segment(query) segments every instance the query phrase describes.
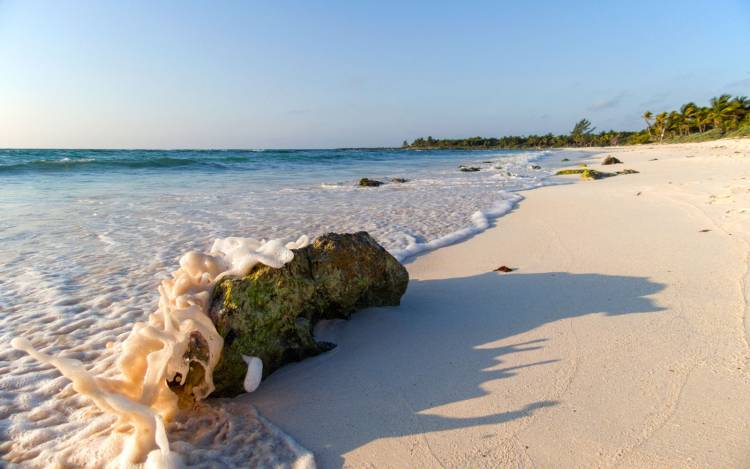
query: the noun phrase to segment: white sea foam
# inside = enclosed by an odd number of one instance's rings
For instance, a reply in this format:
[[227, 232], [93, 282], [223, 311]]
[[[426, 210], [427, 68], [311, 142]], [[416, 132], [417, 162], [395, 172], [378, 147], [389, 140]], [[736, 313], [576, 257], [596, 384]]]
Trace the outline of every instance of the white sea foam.
[[402, 260], [425, 251], [437, 249], [452, 244], [456, 243], [487, 229], [490, 225], [490, 220], [499, 217], [512, 210], [516, 203], [522, 199], [520, 195], [513, 193], [498, 193], [499, 200], [490, 209], [484, 210], [478, 210], [473, 213], [470, 218], [471, 224], [464, 228], [459, 229], [435, 239], [425, 242], [420, 242], [413, 237], [405, 237], [406, 246], [402, 248], [392, 248], [391, 252], [397, 259]]
[[[356, 168], [343, 176], [321, 173], [314, 183], [250, 179], [255, 173], [185, 174], [178, 177], [163, 173], [133, 176], [29, 177], [21, 184], [13, 184], [19, 176], [6, 176], [0, 187], [0, 344], [0, 457], [6, 462], [32, 467], [76, 466], [96, 467], [100, 461], [116, 460], [127, 438], [113, 438], [110, 431], [116, 418], [98, 410], [87, 397], [81, 397], [60, 373], [9, 347], [12, 338], [26, 337], [36, 349], [54, 357], [80, 360], [86, 372], [109, 381], [122, 378], [116, 361], [135, 322], [147, 323], [158, 299], [155, 287], [181, 266], [177, 257], [188, 250], [206, 251], [215, 239], [235, 235], [289, 240], [301, 232], [316, 236], [329, 231], [348, 232], [366, 230], [400, 259], [464, 239], [482, 231], [521, 200], [518, 191], [550, 183], [545, 178], [551, 174], [547, 161], [559, 161], [561, 154], [533, 152], [485, 156], [459, 156], [449, 163], [432, 164], [429, 155], [412, 166], [391, 162], [377, 170]], [[223, 460], [226, 464], [289, 467], [312, 456], [246, 406], [239, 410], [232, 401], [209, 401], [187, 417], [180, 415], [165, 423], [171, 450], [179, 452], [187, 465], [209, 466]], [[392, 177], [407, 177], [410, 182], [363, 189], [355, 185], [360, 176], [386, 180]], [[481, 167], [478, 173], [460, 173], [456, 166], [463, 163]], [[321, 188], [321, 180], [333, 183], [334, 189]], [[529, 168], [532, 161], [543, 166], [540, 171]]]
[[[191, 358], [205, 370], [205, 382], [191, 390], [196, 400], [202, 400], [213, 391], [212, 372], [219, 360], [223, 342], [207, 314], [210, 290], [224, 275], [243, 275], [259, 262], [278, 269], [294, 258], [291, 250], [306, 246], [309, 238], [302, 236], [296, 242], [284, 243], [279, 240], [262, 241], [249, 238], [216, 239], [209, 254], [191, 251], [180, 257], [180, 268], [172, 273], [172, 278], [163, 280], [159, 288], [159, 309], [148, 317], [148, 322], [137, 322], [123, 343], [116, 363], [119, 373], [117, 378], [98, 377], [85, 369], [79, 360], [55, 357], [39, 351], [26, 339], [17, 337], [10, 342], [14, 348], [26, 352], [38, 361], [53, 366], [72, 382], [73, 390], [89, 399], [102, 411], [117, 417], [111, 431], [129, 434], [124, 442], [114, 442], [109, 446], [122, 448], [119, 457], [114, 460], [91, 461], [96, 465], [117, 466], [144, 464], [144, 468], [179, 468], [184, 466], [182, 457], [171, 450], [163, 422], [173, 420], [178, 412], [178, 399], [167, 383], [187, 376], [190, 362], [184, 357], [196, 332], [206, 345], [207, 358]], [[255, 357], [245, 357], [249, 367], [244, 386], [249, 393], [255, 390], [260, 382], [263, 364]]]

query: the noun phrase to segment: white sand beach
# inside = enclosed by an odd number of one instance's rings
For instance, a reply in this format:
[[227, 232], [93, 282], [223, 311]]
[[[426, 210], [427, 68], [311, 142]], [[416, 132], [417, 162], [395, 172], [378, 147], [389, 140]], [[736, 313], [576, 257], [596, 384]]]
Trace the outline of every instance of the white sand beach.
[[[527, 191], [517, 210], [497, 220], [494, 227], [462, 243], [424, 255], [407, 264], [412, 280], [400, 307], [371, 309], [355, 314], [350, 321], [325, 325], [319, 336], [339, 344], [334, 351], [285, 367], [268, 378], [257, 392], [241, 397], [315, 454], [320, 468], [509, 467], [750, 467], [750, 383], [747, 306], [750, 225], [750, 139], [676, 145], [651, 145], [587, 150], [589, 167], [609, 171], [631, 168], [640, 173], [582, 182], [575, 176], [564, 177], [568, 184]], [[598, 164], [605, 155], [614, 155], [625, 163], [601, 168]], [[518, 269], [510, 273], [492, 272], [502, 264]]]
[[0, 98], [0, 469], [433, 469], [525, 468], [750, 469], [750, 67], [750, 0], [715, 2], [486, 2], [186, 2], [47, 1], [0, 0]]

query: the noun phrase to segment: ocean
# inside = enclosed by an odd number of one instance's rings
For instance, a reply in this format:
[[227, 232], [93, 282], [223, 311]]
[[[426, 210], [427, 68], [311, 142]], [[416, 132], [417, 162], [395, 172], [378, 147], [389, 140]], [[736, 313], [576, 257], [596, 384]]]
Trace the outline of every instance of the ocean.
[[[562, 153], [549, 151], [430, 151], [345, 149], [329, 150], [0, 150], [0, 345], [0, 454], [6, 461], [43, 466], [59, 460], [78, 461], [82, 440], [101, 439], [112, 419], [97, 412], [87, 399], [75, 394], [59, 373], [8, 347], [13, 337], [25, 337], [44, 352], [80, 360], [94, 373], [111, 376], [114, 351], [137, 321], [142, 321], [156, 308], [158, 283], [177, 267], [177, 259], [188, 250], [207, 251], [214, 239], [232, 236], [293, 240], [304, 234], [312, 238], [326, 232], [368, 231], [401, 262], [421, 253], [464, 239], [489, 227], [494, 219], [512, 210], [522, 197], [518, 192], [549, 184], [550, 168], [559, 165]], [[177, 441], [182, 451], [200, 453], [203, 462], [213, 457], [208, 437], [199, 442]], [[273, 434], [280, 441], [273, 451], [294, 456], [301, 450], [280, 434]], [[363, 177], [387, 182], [379, 187], [359, 187], [356, 182]], [[479, 172], [461, 172], [458, 165], [479, 167]]]

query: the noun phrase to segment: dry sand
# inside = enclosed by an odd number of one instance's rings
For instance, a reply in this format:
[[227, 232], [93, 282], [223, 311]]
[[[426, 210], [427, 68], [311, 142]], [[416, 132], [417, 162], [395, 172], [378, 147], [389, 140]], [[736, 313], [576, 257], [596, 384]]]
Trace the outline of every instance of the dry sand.
[[[257, 406], [260, 412], [315, 453], [319, 467], [415, 468], [420, 467], [750, 467], [750, 351], [747, 328], [748, 246], [750, 239], [750, 139], [695, 144], [591, 149], [588, 160], [597, 163], [606, 155], [615, 155], [626, 164], [599, 168], [606, 170], [635, 169], [641, 173], [587, 182], [568, 176], [569, 184], [528, 191], [518, 209], [496, 221], [495, 227], [463, 243], [421, 256], [407, 265], [413, 279], [400, 307], [372, 309], [356, 314], [351, 321], [327, 325], [321, 334], [339, 345], [333, 352], [287, 367], [272, 375], [257, 392], [243, 398]], [[491, 272], [501, 264], [517, 268], [512, 274]]]

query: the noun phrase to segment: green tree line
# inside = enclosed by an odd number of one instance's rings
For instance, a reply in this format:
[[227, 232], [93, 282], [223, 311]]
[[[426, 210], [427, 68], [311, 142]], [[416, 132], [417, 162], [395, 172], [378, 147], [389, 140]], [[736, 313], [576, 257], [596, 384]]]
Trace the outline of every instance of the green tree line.
[[646, 110], [642, 116], [646, 126], [642, 131], [618, 131], [612, 130], [595, 132], [596, 128], [586, 119], [579, 120], [569, 134], [555, 135], [551, 133], [540, 135], [494, 137], [475, 137], [460, 139], [435, 139], [431, 136], [416, 139], [412, 142], [404, 141], [403, 148], [422, 149], [460, 148], [465, 149], [510, 149], [599, 146], [708, 140], [730, 136], [750, 136], [750, 100], [744, 96], [733, 96], [725, 94], [711, 99], [708, 106], [699, 106], [692, 102], [684, 104], [680, 109], [656, 114]]

